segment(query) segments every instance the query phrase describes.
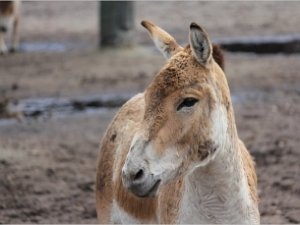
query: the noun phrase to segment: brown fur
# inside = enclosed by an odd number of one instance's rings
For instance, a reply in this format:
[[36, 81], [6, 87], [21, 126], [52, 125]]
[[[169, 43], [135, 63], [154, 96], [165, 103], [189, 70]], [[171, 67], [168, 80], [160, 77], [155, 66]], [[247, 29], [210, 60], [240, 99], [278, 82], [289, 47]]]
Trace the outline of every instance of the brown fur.
[[[143, 99], [140, 98], [130, 101], [125, 104], [116, 116], [112, 125], [108, 128], [107, 132], [102, 141], [102, 143], [98, 161], [97, 178], [97, 188], [96, 192], [97, 206], [97, 212], [100, 223], [107, 223], [111, 222], [109, 217], [111, 204], [114, 198], [122, 208], [128, 213], [144, 221], [152, 221], [156, 218], [155, 211], [157, 203], [156, 198], [146, 200], [137, 197], [125, 190], [120, 177], [120, 173], [117, 174], [117, 178], [115, 183], [112, 181], [114, 163], [120, 172], [125, 160], [129, 148], [131, 137], [129, 137], [124, 140], [124, 132], [127, 130], [137, 129], [134, 127], [141, 119], [139, 106], [143, 105]], [[114, 155], [116, 154], [116, 147], [121, 140], [124, 144], [121, 155], [119, 155], [120, 159], [119, 163], [115, 161]], [[114, 124], [122, 124], [123, 130], [118, 129]]]
[[[122, 137], [124, 131], [114, 126], [117, 124], [126, 126], [125, 124], [129, 121], [134, 122], [128, 126], [127, 129], [135, 129], [134, 126], [140, 119], [141, 121], [139, 106], [144, 105], [144, 98], [137, 98], [126, 103], [118, 113], [109, 127], [102, 141], [98, 162], [96, 188], [97, 210], [98, 218], [101, 223], [109, 223], [115, 221], [110, 221], [109, 215], [111, 211], [112, 201], [114, 198], [125, 212], [145, 222], [154, 222], [158, 216], [165, 223], [174, 223], [174, 215], [176, 215], [178, 211], [178, 207], [170, 208], [170, 206], [178, 206], [180, 201], [180, 197], [177, 193], [181, 193], [183, 181], [182, 178], [167, 185], [160, 191], [161, 195], [155, 198], [146, 199], [137, 197], [127, 191], [124, 189], [119, 173], [118, 175], [115, 184], [112, 179], [112, 174], [114, 162], [114, 156], [116, 153], [116, 146]], [[128, 148], [122, 151], [122, 155], [119, 155], [121, 163], [116, 167], [120, 168], [122, 167], [129, 148], [130, 143], [124, 144], [124, 148]], [[160, 203], [160, 207], [165, 209], [161, 215], [157, 215], [158, 199]], [[169, 196], [170, 190], [175, 194]]]
[[[228, 85], [222, 69], [224, 69], [224, 60], [223, 55], [219, 47], [213, 46], [213, 57], [207, 66], [199, 64], [193, 56], [191, 46], [172, 51], [174, 55], [155, 77], [148, 87], [143, 95], [136, 96], [125, 104], [120, 110], [112, 122], [103, 138], [98, 162], [96, 187], [97, 209], [98, 218], [101, 223], [113, 222], [118, 223], [122, 221], [111, 221], [112, 203], [114, 199], [118, 206], [128, 214], [137, 219], [147, 223], [153, 222], [168, 223], [175, 223], [178, 218], [179, 207], [184, 187], [183, 177], [189, 163], [204, 160], [218, 148], [212, 140], [208, 139], [212, 125], [212, 121], [208, 119], [217, 100], [224, 105], [228, 112], [229, 131], [232, 138], [238, 146], [236, 150], [247, 178], [251, 197], [257, 204], [256, 177], [254, 163], [250, 155], [243, 144], [237, 137], [233, 111], [231, 105], [230, 95]], [[138, 198], [124, 188], [121, 178], [121, 172], [134, 135], [142, 127], [144, 131], [144, 139], [153, 141], [153, 148], [157, 155], [162, 155], [167, 147], [173, 144], [180, 145], [178, 155], [185, 158], [176, 174], [177, 178], [162, 186], [157, 196], [152, 198]], [[184, 124], [174, 111], [174, 105], [179, 104], [181, 99], [189, 94], [200, 99], [197, 113], [191, 118], [185, 118]], [[192, 128], [188, 131], [183, 130], [188, 124]], [[200, 126], [201, 132], [196, 131]], [[159, 29], [159, 35], [163, 34]], [[186, 153], [185, 149], [190, 149]]]
[[114, 194], [115, 198], [119, 205], [124, 210], [129, 214], [143, 221], [148, 222], [152, 220], [153, 221], [156, 216], [157, 200], [157, 198], [152, 198], [142, 199], [135, 196], [131, 193], [128, 192], [123, 186], [122, 181], [120, 177], [118, 177], [116, 183], [114, 184], [115, 188], [114, 187], [115, 192]]
[[[148, 30], [151, 36], [156, 35], [158, 38], [155, 40], [160, 40], [160, 44], [159, 45], [163, 44], [166, 48], [165, 49], [165, 53], [168, 55], [172, 55], [176, 53], [182, 49], [178, 44], [174, 38], [166, 32], [160, 28], [156, 26], [152, 23], [148, 21], [142, 21], [141, 24], [144, 27]], [[158, 43], [154, 43], [158, 46]]]
[[4, 39], [4, 35], [5, 37], [6, 33], [11, 33], [11, 43], [10, 50], [13, 52], [17, 50], [18, 49], [19, 41], [19, 32], [20, 10], [20, 1], [0, 1], [0, 24], [1, 28], [0, 37], [0, 54], [4, 54], [7, 52], [7, 48]]
[[213, 48], [213, 57], [214, 59], [220, 67], [224, 70], [225, 70], [225, 68], [224, 55], [220, 46], [219, 45], [215, 45], [214, 43]]
[[114, 157], [115, 144], [109, 139], [111, 132], [110, 128], [102, 141], [101, 152], [100, 156], [98, 160], [97, 175], [96, 187], [97, 187], [96, 193], [97, 193], [96, 197], [98, 218], [101, 223], [108, 223], [110, 220], [109, 213], [110, 215], [110, 208], [112, 204], [113, 187], [112, 180], [112, 174], [113, 170], [112, 165], [113, 165]]
[[257, 177], [255, 171], [255, 164], [251, 156], [247, 150], [243, 142], [241, 141], [240, 140], [239, 144], [242, 155], [243, 161], [244, 170], [246, 174], [248, 183], [250, 189], [251, 197], [257, 204], [259, 200], [257, 193]]
[[161, 209], [159, 215], [158, 215], [160, 223], [167, 224], [172, 224], [176, 223], [177, 219], [178, 219], [179, 207], [181, 200], [181, 193], [183, 193], [184, 183], [183, 179], [182, 177], [161, 188], [161, 189], [159, 197], [159, 203], [158, 208]]
[[[210, 110], [212, 110], [211, 102], [214, 101], [205, 82], [210, 79], [207, 75], [206, 69], [197, 63], [192, 56], [190, 47], [186, 47], [183, 51], [176, 55], [176, 58], [172, 58], [166, 66], [154, 79], [145, 92], [145, 97], [146, 107], [144, 117], [151, 129], [149, 131], [149, 139], [155, 139], [155, 137], [159, 137], [155, 142], [155, 151], [162, 152], [172, 140], [181, 139], [180, 145], [184, 148], [187, 144], [195, 147], [190, 150], [190, 158], [196, 161], [200, 158], [204, 158], [210, 148], [203, 148], [201, 152], [197, 147], [201, 143], [206, 142], [206, 138], [209, 134], [205, 131], [210, 129], [212, 122], [203, 118], [208, 115]], [[181, 90], [193, 88], [193, 92], [201, 101], [202, 108], [204, 112], [199, 114], [197, 121], [189, 121], [207, 128], [201, 133], [197, 133], [197, 138], [191, 136], [191, 132], [181, 136], [181, 131], [183, 124], [179, 123], [176, 115], [170, 114], [168, 108], [174, 107], [170, 103], [174, 102], [180, 93]], [[182, 170], [188, 166], [186, 165], [182, 165]], [[195, 88], [195, 84], [199, 84], [199, 86]], [[196, 142], [198, 143], [190, 144]]]
[[[212, 52], [213, 57], [217, 64], [221, 67], [224, 72], [225, 70], [225, 65], [224, 54], [221, 47], [219, 45], [215, 44], [213, 44], [213, 54]], [[190, 44], [189, 44], [184, 48], [190, 48]]]
[[13, 14], [15, 9], [14, 10], [14, 6], [13, 1], [3, 1], [1, 0], [0, 3], [0, 14], [4, 16], [11, 15]]

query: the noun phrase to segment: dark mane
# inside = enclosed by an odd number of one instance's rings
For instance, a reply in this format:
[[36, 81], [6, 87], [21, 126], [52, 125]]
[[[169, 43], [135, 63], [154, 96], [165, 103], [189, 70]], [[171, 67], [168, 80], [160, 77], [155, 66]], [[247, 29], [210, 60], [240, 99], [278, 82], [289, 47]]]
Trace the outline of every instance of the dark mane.
[[214, 59], [217, 63], [222, 69], [224, 72], [225, 67], [224, 62], [224, 55], [222, 50], [220, 46], [215, 44], [213, 44], [213, 57]]

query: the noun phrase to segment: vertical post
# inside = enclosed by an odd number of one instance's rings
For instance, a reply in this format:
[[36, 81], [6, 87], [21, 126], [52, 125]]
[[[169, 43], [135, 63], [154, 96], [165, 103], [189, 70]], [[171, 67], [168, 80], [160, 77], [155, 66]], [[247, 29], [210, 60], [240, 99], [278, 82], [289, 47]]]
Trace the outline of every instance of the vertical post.
[[135, 17], [134, 6], [134, 2], [130, 1], [103, 1], [99, 3], [99, 14], [100, 23], [99, 21], [100, 27], [99, 31], [100, 33], [100, 48], [107, 47], [128, 47], [134, 45], [134, 35], [135, 23], [134, 19]]

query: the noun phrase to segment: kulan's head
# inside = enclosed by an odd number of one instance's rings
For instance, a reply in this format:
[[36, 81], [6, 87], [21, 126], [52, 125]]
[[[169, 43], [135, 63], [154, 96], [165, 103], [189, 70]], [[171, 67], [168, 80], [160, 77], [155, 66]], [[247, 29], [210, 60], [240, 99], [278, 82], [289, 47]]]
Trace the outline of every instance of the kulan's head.
[[195, 168], [207, 165], [218, 153], [225, 141], [228, 127], [229, 111], [231, 107], [228, 85], [222, 69], [215, 60], [213, 56], [213, 47], [207, 34], [197, 23], [191, 23], [189, 31], [189, 45], [184, 48], [179, 45], [172, 36], [157, 26], [147, 21], [143, 21], [142, 25], [148, 30], [156, 46], [167, 59], [165, 66], [161, 69], [147, 88], [144, 94], [145, 106], [143, 119], [138, 130], [135, 134], [122, 171], [122, 179], [125, 187], [139, 197], [148, 197], [155, 196], [159, 186], [192, 172]]

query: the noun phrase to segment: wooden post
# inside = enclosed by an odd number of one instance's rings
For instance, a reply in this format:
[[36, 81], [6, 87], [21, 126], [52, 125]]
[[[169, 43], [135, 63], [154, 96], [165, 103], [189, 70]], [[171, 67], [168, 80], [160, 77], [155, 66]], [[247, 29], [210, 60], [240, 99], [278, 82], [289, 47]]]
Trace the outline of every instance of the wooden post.
[[134, 17], [135, 19], [134, 4], [132, 1], [103, 1], [99, 3], [99, 8], [100, 30], [99, 28], [100, 36], [100, 48], [107, 47], [128, 47], [134, 45], [134, 34], [135, 24]]

